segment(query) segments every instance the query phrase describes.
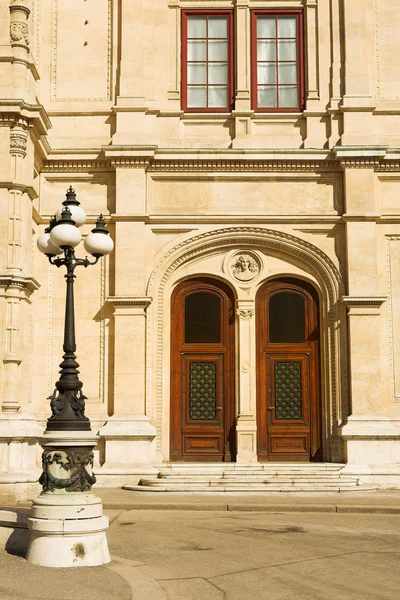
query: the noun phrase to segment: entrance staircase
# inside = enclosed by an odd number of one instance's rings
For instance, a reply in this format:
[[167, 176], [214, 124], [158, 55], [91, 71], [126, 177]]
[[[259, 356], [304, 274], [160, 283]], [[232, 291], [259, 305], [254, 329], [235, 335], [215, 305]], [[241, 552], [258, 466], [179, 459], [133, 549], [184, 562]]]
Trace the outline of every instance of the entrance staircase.
[[269, 463], [245, 465], [240, 464], [184, 463], [169, 463], [156, 467], [160, 470], [158, 476], [142, 478], [137, 486], [129, 486], [129, 489], [137, 491], [158, 492], [218, 493], [222, 492], [235, 493], [307, 493], [311, 492], [322, 493], [330, 493], [368, 491], [373, 491], [375, 487], [360, 485], [358, 479], [341, 473], [345, 464], [331, 463]]

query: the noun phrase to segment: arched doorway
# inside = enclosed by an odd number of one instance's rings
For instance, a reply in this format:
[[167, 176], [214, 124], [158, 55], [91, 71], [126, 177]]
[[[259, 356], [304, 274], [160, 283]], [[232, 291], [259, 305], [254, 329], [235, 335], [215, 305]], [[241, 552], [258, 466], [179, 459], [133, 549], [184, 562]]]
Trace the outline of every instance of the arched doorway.
[[171, 419], [170, 457], [172, 461], [235, 461], [234, 392], [234, 300], [232, 290], [226, 285], [216, 280], [202, 278], [184, 282], [177, 287], [172, 296], [171, 317]]
[[266, 282], [260, 289], [256, 297], [257, 313], [257, 422], [258, 457], [260, 461], [305, 461], [322, 459], [319, 368], [319, 337], [318, 296], [312, 286], [300, 280], [288, 278]]

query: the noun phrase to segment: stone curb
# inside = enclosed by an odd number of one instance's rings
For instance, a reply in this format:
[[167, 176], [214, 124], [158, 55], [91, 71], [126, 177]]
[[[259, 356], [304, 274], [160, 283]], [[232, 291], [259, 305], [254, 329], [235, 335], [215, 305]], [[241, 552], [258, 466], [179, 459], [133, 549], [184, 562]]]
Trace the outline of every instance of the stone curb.
[[400, 514], [400, 506], [376, 505], [342, 505], [330, 503], [322, 504], [313, 503], [287, 504], [259, 504], [237, 503], [161, 503], [154, 502], [142, 503], [129, 502], [131, 503], [121, 503], [103, 502], [103, 506], [104, 510], [120, 510], [124, 511], [133, 510], [144, 510], [173, 511], [179, 510], [190, 511], [245, 512], [300, 513], [304, 512], [329, 513], [345, 513]]

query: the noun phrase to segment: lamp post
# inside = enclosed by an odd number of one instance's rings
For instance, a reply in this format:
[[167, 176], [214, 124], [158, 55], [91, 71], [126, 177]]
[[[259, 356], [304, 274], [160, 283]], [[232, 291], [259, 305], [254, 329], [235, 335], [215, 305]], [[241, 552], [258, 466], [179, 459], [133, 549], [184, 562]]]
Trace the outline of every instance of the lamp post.
[[71, 186], [67, 191], [65, 201], [37, 242], [39, 250], [46, 255], [50, 263], [58, 268], [66, 266], [66, 294], [63, 357], [60, 367], [60, 376], [50, 397], [51, 415], [48, 419], [46, 429], [40, 442], [43, 448], [42, 461], [43, 472], [38, 482], [42, 485], [42, 493], [33, 503], [29, 520], [30, 538], [27, 555], [27, 561], [43, 566], [63, 567], [80, 566], [95, 566], [108, 563], [110, 559], [105, 531], [108, 526], [108, 518], [102, 515], [102, 501], [90, 491], [96, 480], [92, 470], [94, 459], [93, 450], [98, 438], [91, 430], [90, 422], [85, 413], [85, 397], [83, 393], [76, 358], [74, 302], [74, 289], [75, 269], [80, 266], [88, 267], [97, 263], [100, 258], [113, 250], [113, 244], [102, 215], [97, 219], [96, 226], [83, 242], [86, 250], [94, 259], [78, 258], [75, 254], [75, 248], [81, 241], [80, 226], [86, 222], [86, 216]]

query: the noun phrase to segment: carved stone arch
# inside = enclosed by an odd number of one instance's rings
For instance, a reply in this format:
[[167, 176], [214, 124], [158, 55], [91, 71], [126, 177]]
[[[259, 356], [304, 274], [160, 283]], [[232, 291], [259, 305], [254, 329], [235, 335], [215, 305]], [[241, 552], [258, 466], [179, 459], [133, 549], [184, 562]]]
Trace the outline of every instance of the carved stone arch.
[[[152, 372], [156, 374], [156, 382], [153, 388], [154, 378], [148, 376], [147, 389], [147, 409], [149, 414], [156, 416], [158, 436], [157, 447], [161, 453], [162, 427], [162, 409], [164, 382], [163, 354], [165, 346], [164, 316], [165, 292], [171, 277], [182, 266], [218, 251], [237, 249], [260, 250], [266, 253], [271, 252], [312, 274], [320, 287], [319, 291], [324, 300], [325, 326], [326, 334], [322, 349], [323, 358], [322, 362], [326, 375], [324, 391], [326, 399], [326, 417], [323, 434], [325, 441], [325, 460], [341, 460], [342, 446], [341, 440], [336, 434], [336, 428], [341, 419], [348, 414], [347, 375], [346, 321], [344, 308], [340, 300], [345, 291], [341, 275], [337, 267], [327, 254], [310, 242], [289, 234], [261, 227], [228, 227], [199, 234], [188, 238], [171, 247], [159, 258], [149, 278], [147, 293], [154, 301], [148, 313], [148, 365], [154, 360]], [[157, 405], [150, 406], [150, 402], [153, 397]]]

